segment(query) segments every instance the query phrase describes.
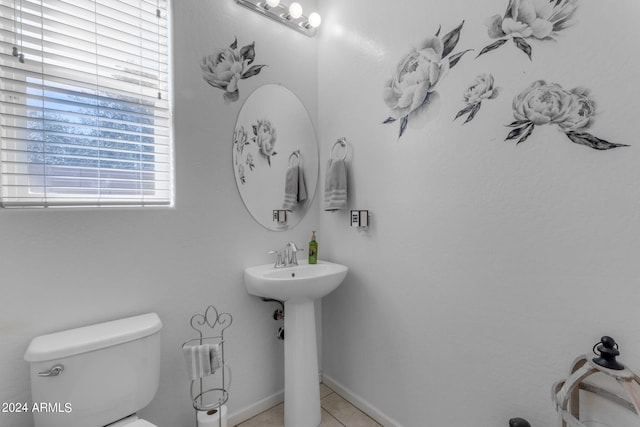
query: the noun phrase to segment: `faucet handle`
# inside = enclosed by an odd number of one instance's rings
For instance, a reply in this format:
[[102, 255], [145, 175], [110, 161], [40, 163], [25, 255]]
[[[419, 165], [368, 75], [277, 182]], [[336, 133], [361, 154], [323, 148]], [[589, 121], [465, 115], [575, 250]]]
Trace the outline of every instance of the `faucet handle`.
[[285, 251], [289, 251], [290, 250], [294, 252], [296, 252], [298, 249], [297, 245], [292, 241], [289, 241], [285, 246]]
[[284, 258], [282, 252], [273, 250], [272, 250], [267, 253], [269, 254], [273, 254], [275, 255], [275, 259], [274, 268], [279, 268], [285, 266]]

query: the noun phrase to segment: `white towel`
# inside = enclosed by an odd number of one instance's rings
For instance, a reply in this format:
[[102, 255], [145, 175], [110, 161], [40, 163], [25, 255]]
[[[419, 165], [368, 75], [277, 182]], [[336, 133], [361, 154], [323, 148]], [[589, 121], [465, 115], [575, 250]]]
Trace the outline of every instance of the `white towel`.
[[330, 159], [327, 164], [325, 181], [324, 202], [324, 210], [329, 211], [342, 210], [347, 208], [347, 177], [346, 164], [344, 159]]
[[288, 167], [285, 179], [285, 192], [284, 196], [283, 209], [290, 210], [294, 210], [297, 204], [304, 201], [307, 197], [306, 186], [302, 169], [299, 165]]
[[202, 344], [204, 345], [184, 346], [183, 351], [187, 367], [187, 371], [190, 379], [193, 380], [207, 376], [212, 375], [215, 371], [221, 367], [222, 361], [220, 344]]

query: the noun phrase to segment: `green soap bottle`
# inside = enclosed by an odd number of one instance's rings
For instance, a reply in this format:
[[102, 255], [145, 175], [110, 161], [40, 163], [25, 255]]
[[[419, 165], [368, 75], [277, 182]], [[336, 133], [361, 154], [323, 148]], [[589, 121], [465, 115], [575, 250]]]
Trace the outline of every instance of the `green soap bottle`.
[[315, 235], [316, 231], [312, 231], [312, 235], [311, 240], [309, 243], [308, 262], [310, 264], [317, 264], [317, 260], [318, 244], [316, 240], [316, 236]]

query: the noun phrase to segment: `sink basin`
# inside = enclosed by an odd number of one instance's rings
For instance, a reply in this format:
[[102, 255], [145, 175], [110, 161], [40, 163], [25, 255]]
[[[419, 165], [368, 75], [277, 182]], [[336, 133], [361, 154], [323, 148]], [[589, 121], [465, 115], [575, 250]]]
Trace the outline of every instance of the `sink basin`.
[[274, 268], [273, 264], [269, 264], [250, 267], [244, 270], [244, 281], [248, 294], [285, 301], [307, 299], [312, 300], [324, 297], [338, 287], [344, 279], [349, 268], [340, 264], [323, 261], [319, 261], [315, 264], [301, 263], [297, 266], [278, 268]]
[[314, 301], [325, 296], [337, 288], [343, 281], [349, 268], [339, 264], [319, 260], [317, 264], [301, 263], [297, 266], [276, 268], [271, 264], [245, 268], [244, 273], [244, 281], [247, 292], [252, 295], [283, 301], [285, 309], [284, 323], [285, 335], [284, 342], [285, 386], [285, 427], [318, 427], [321, 422], [321, 411], [318, 378], [319, 380]]

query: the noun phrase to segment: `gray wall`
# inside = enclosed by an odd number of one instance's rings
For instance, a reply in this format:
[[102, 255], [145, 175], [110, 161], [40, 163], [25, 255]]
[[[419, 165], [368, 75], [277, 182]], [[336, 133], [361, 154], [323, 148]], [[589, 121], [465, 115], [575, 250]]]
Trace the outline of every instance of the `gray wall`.
[[[640, 369], [640, 337], [638, 328], [640, 200], [640, 144], [637, 139], [640, 62], [637, 55], [639, 4], [631, 0], [610, 2], [579, 0], [572, 26], [558, 32], [556, 41], [525, 39], [532, 46], [532, 60], [509, 40], [505, 45], [476, 59], [481, 49], [491, 43], [484, 21], [507, 10], [507, 0], [419, 1], [385, 2], [325, 0], [321, 4], [324, 21], [319, 50], [320, 125], [324, 154], [337, 138], [345, 135], [353, 147], [350, 165], [350, 209], [371, 209], [373, 226], [366, 234], [350, 229], [346, 213], [320, 213], [324, 250], [351, 268], [346, 282], [323, 301], [324, 374], [360, 400], [402, 426], [506, 426], [508, 418], [521, 415], [537, 426], [555, 425], [555, 412], [549, 396], [552, 383], [565, 376], [574, 357], [588, 352], [604, 333], [618, 338], [625, 362], [634, 370]], [[459, 25], [465, 21], [455, 53], [473, 48], [435, 84], [441, 98], [427, 109], [426, 120], [412, 116], [402, 137], [398, 139], [399, 123], [381, 124], [391, 113], [384, 101], [384, 85], [396, 72], [399, 61], [442, 26], [441, 37]], [[538, 79], [557, 83], [567, 90], [580, 86], [588, 88], [597, 108], [590, 127], [581, 129], [599, 138], [631, 146], [601, 152], [571, 142], [557, 125], [539, 125], [525, 142], [505, 141], [513, 118], [513, 98]], [[479, 73], [491, 73], [501, 90], [497, 98], [484, 100], [475, 118], [464, 125], [465, 116], [454, 121], [455, 114], [465, 106], [463, 92]]]
[[[30, 340], [37, 335], [152, 311], [158, 312], [164, 324], [162, 335], [162, 372], [158, 396], [142, 414], [161, 427], [193, 427], [193, 414], [188, 397], [188, 383], [179, 346], [193, 335], [188, 323], [190, 316], [211, 304], [234, 315], [234, 324], [227, 332], [227, 359], [233, 370], [229, 414], [247, 411], [269, 397], [277, 398], [283, 387], [283, 345], [274, 338], [278, 323], [269, 319], [274, 307], [246, 294], [241, 275], [246, 266], [270, 262], [269, 249], [282, 249], [289, 239], [304, 244], [318, 224], [317, 206], [295, 230], [279, 233], [266, 231], [251, 218], [238, 195], [232, 168], [232, 139], [236, 115], [251, 92], [265, 83], [282, 83], [299, 96], [315, 121], [317, 114], [317, 82], [316, 41], [263, 18], [229, 1], [197, 1], [173, 0], [173, 58], [175, 146], [177, 195], [175, 209], [31, 210], [0, 210], [0, 272], [2, 276], [2, 296], [0, 300], [0, 402], [21, 402], [30, 400], [29, 369], [22, 357]], [[259, 75], [240, 81], [240, 100], [225, 105], [221, 91], [210, 86], [202, 79], [199, 65], [202, 57], [233, 42], [237, 36], [239, 47], [255, 42], [256, 64], [268, 64]], [[0, 414], [2, 427], [26, 427], [32, 425], [31, 414]]]

